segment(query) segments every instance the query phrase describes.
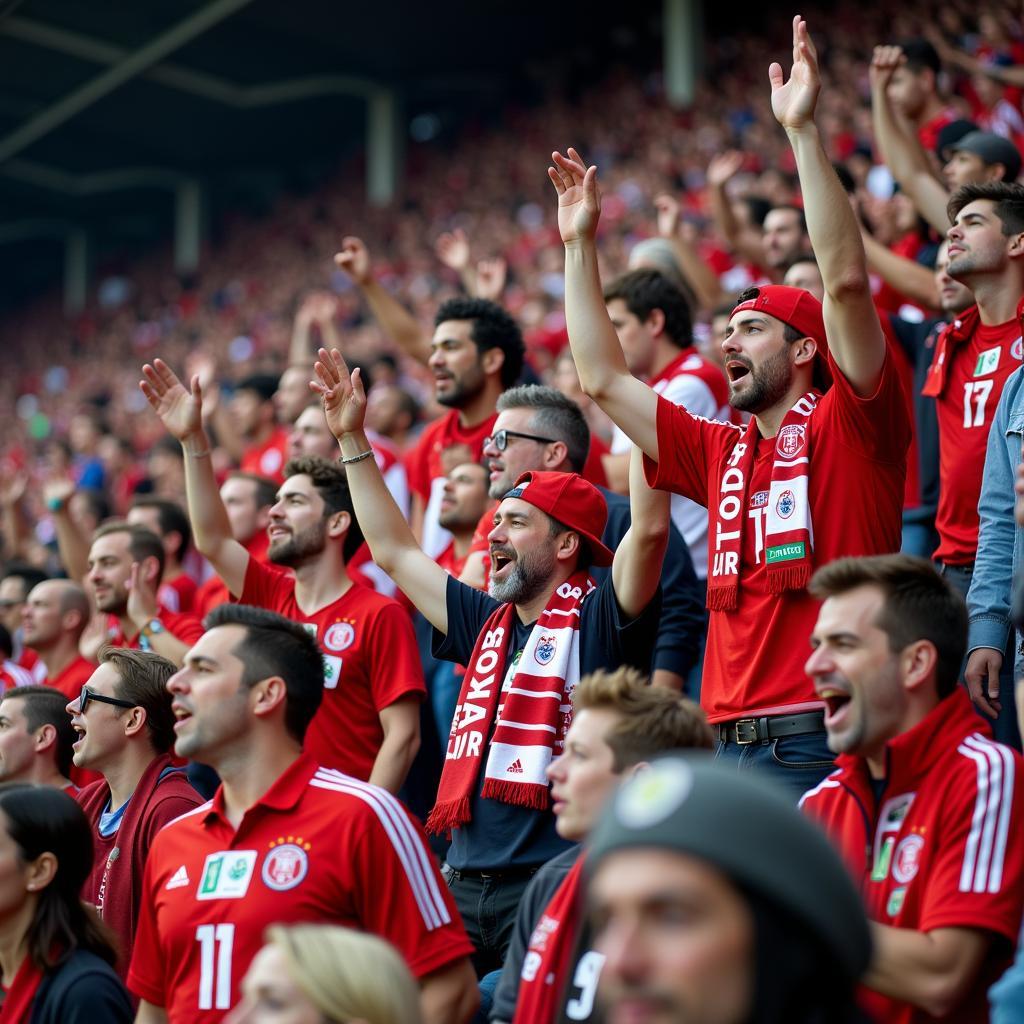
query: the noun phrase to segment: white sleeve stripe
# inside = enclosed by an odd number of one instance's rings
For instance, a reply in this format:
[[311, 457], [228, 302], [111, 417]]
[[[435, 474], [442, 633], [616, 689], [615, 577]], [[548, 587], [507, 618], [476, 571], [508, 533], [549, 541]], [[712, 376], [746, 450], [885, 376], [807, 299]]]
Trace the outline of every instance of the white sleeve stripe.
[[451, 922], [451, 917], [438, 885], [437, 875], [421, 839], [416, 833], [404, 810], [397, 800], [386, 791], [331, 770], [319, 769], [309, 785], [355, 796], [367, 803], [375, 812], [398, 855], [408, 880], [418, 907], [429, 931]]
[[970, 892], [974, 890], [974, 880], [988, 797], [989, 782], [988, 777], [988, 760], [982, 753], [961, 745], [957, 751], [975, 762], [977, 775], [977, 791], [971, 827], [966, 843], [959, 885], [960, 892]]
[[839, 773], [841, 769], [832, 773], [817, 785], [803, 794], [798, 804], [798, 808], [802, 808], [805, 801], [826, 789], [839, 788], [839, 782], [833, 777]]
[[991, 841], [991, 858], [987, 873], [979, 871], [975, 880], [974, 891], [995, 893], [1001, 890], [1010, 820], [1013, 802], [1015, 778], [1015, 765], [1012, 754], [1005, 746], [976, 734], [964, 740], [964, 746], [986, 754], [992, 771], [992, 788], [989, 801], [990, 807], [987, 831]]

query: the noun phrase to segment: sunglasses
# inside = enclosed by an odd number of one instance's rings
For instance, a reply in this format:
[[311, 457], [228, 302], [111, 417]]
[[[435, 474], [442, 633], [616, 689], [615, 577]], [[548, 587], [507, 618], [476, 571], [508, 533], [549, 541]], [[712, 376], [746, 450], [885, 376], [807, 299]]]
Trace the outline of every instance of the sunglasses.
[[133, 708], [138, 705], [131, 702], [98, 693], [90, 689], [88, 685], [83, 685], [80, 696], [80, 713], [84, 713], [89, 703], [94, 702], [104, 703], [128, 709]]
[[530, 440], [540, 443], [554, 443], [555, 439], [503, 429], [498, 431], [493, 435], [484, 439], [484, 448], [492, 444], [499, 451], [505, 451], [508, 445], [509, 438], [516, 438]]

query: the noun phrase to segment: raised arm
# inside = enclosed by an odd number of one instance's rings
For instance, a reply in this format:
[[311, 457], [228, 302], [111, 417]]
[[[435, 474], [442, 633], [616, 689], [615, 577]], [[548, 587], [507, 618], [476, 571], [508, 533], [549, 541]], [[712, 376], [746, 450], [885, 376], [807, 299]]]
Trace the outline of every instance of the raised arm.
[[920, 214], [942, 235], [949, 229], [949, 221], [946, 209], [949, 196], [946, 189], [935, 177], [929, 158], [913, 131], [896, 112], [888, 95], [888, 87], [896, 70], [905, 59], [899, 46], [877, 46], [874, 51], [870, 71], [873, 128], [880, 154], [895, 179], [914, 204]]
[[405, 352], [425, 365], [430, 357], [430, 336], [412, 314], [399, 302], [375, 279], [369, 252], [364, 242], [357, 237], [350, 236], [343, 238], [341, 250], [334, 257], [336, 265], [348, 274], [359, 289], [385, 334]]
[[70, 502], [76, 490], [74, 482], [68, 478], [48, 480], [43, 489], [43, 498], [52, 515], [58, 546], [58, 552], [65, 570], [70, 578], [81, 583], [90, 571], [88, 563], [90, 539], [83, 534], [70, 513]]
[[697, 251], [696, 240], [684, 237], [686, 229], [680, 215], [680, 203], [676, 197], [668, 194], [661, 194], [653, 200], [657, 211], [657, 226], [659, 236], [671, 242], [675, 256], [683, 275], [692, 287], [701, 307], [710, 310], [724, 301], [725, 296], [716, 274]]
[[913, 301], [931, 309], [938, 309], [940, 301], [934, 272], [914, 261], [898, 255], [880, 242], [862, 227], [861, 234], [869, 269], [875, 272], [890, 286]]
[[756, 265], [763, 261], [764, 255], [760, 230], [742, 225], [737, 219], [733, 211], [732, 203], [727, 191], [727, 184], [743, 166], [744, 156], [742, 152], [733, 150], [715, 155], [709, 163], [707, 174], [711, 212], [720, 233], [734, 254]]
[[547, 169], [558, 196], [558, 223], [565, 250], [565, 314], [570, 345], [582, 387], [624, 432], [654, 460], [658, 460], [656, 421], [657, 398], [654, 392], [630, 373], [604, 302], [598, 267], [596, 236], [600, 205], [595, 166], [586, 167], [578, 153], [570, 147], [567, 156], [553, 153], [554, 166]]
[[206, 557], [234, 596], [242, 594], [249, 556], [244, 547], [233, 537], [229, 520], [221, 498], [211, 460], [210, 442], [202, 423], [202, 391], [199, 375], [192, 376], [191, 390], [186, 389], [167, 364], [156, 358], [153, 364], [142, 367], [145, 380], [140, 382], [140, 388], [170, 434], [181, 443], [184, 455], [187, 507], [197, 550]]
[[376, 564], [389, 575], [423, 615], [442, 633], [447, 633], [447, 573], [420, 548], [401, 510], [388, 490], [363, 429], [366, 399], [358, 367], [350, 374], [339, 350], [321, 350], [315, 368], [317, 379], [310, 384], [322, 396], [328, 425], [338, 440], [346, 470], [356, 518]]
[[667, 492], [651, 489], [646, 483], [640, 451], [635, 445], [631, 451], [629, 484], [631, 525], [616, 549], [612, 567], [612, 580], [618, 604], [628, 619], [633, 619], [640, 615], [654, 597], [660, 581], [662, 566], [669, 535], [671, 495]]
[[785, 82], [781, 65], [773, 63], [769, 70], [773, 114], [785, 129], [796, 158], [810, 240], [819, 265], [825, 289], [823, 309], [827, 338], [833, 359], [856, 393], [866, 398], [876, 391], [885, 359], [885, 342], [872, 297], [864, 250], [857, 223], [845, 193], [823, 147], [813, 117], [821, 85], [816, 54], [804, 20], [798, 16], [793, 19], [793, 65], [789, 80]]

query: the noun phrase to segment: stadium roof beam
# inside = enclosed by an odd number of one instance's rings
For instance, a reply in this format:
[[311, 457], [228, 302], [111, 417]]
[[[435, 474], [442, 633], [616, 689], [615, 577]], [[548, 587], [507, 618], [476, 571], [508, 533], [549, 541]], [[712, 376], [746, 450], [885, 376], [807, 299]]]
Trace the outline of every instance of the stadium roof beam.
[[[168, 62], [154, 64], [140, 71], [142, 76], [173, 89], [195, 95], [237, 109], [251, 109], [321, 96], [342, 95], [363, 99], [366, 105], [367, 199], [374, 205], [387, 205], [395, 196], [401, 165], [400, 103], [394, 90], [361, 75], [322, 74], [246, 86], [242, 86], [223, 78]], [[22, 17], [9, 17], [0, 24], [0, 32], [20, 40], [103, 65], [118, 67], [131, 57], [129, 50], [85, 35]], [[0, 140], [0, 160], [4, 159], [3, 140]]]
[[233, 13], [249, 4], [253, 0], [212, 0], [212, 2], [157, 36], [151, 41], [41, 111], [0, 140], [0, 162], [6, 161], [48, 134], [54, 129], [134, 77], [156, 64], [164, 57]]
[[699, 0], [663, 0], [663, 57], [666, 96], [670, 104], [677, 109], [692, 106], [695, 99], [697, 79], [701, 69], [702, 10]]

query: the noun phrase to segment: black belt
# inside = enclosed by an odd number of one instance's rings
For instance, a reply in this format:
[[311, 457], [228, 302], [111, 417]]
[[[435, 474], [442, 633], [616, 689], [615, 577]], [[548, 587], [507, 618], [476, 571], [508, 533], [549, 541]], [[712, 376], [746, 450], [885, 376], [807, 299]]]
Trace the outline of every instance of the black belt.
[[514, 867], [496, 870], [456, 869], [447, 864], [447, 869], [453, 879], [459, 880], [470, 878], [477, 879], [506, 881], [519, 880], [531, 877], [539, 870], [541, 865]]
[[743, 718], [716, 725], [720, 741], [745, 745], [768, 741], [782, 737], [819, 732], [824, 730], [824, 712], [820, 710], [797, 714]]

